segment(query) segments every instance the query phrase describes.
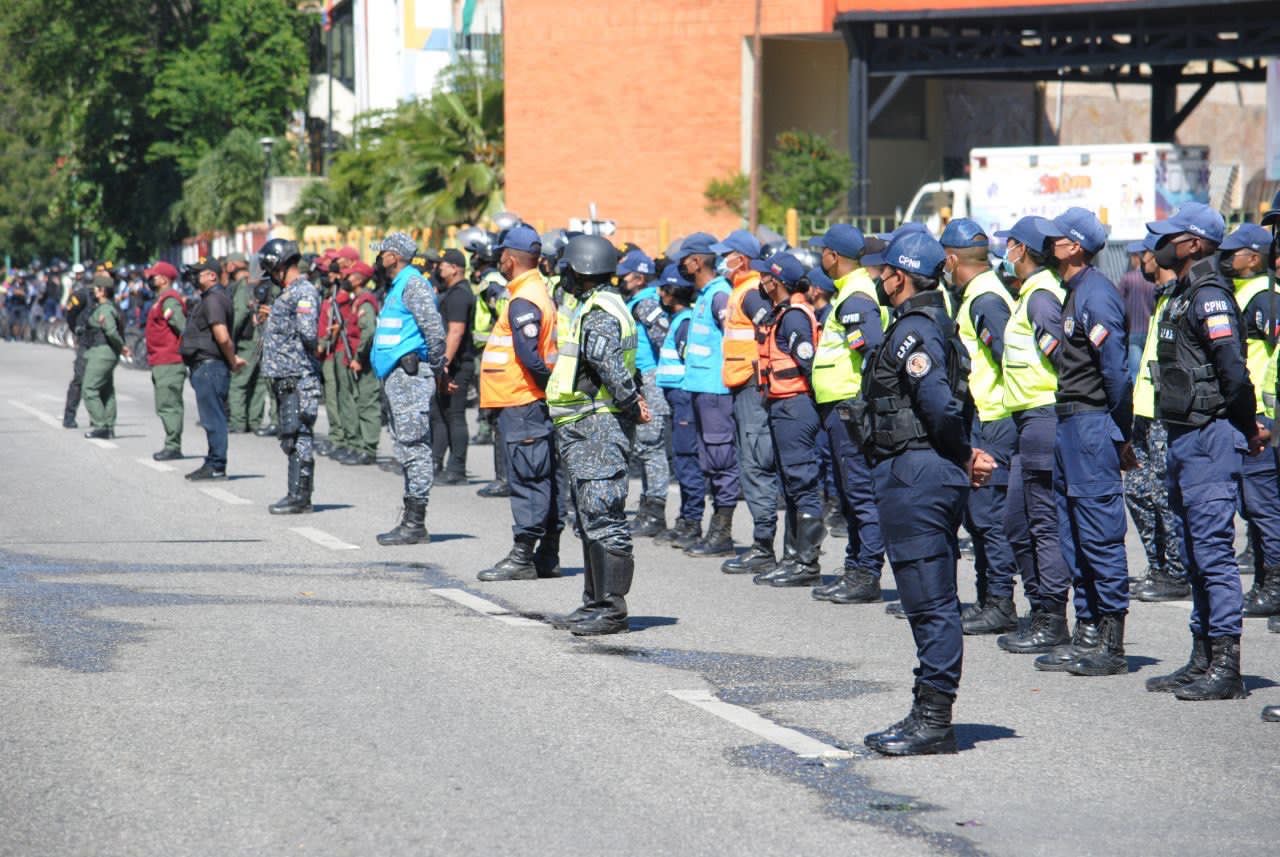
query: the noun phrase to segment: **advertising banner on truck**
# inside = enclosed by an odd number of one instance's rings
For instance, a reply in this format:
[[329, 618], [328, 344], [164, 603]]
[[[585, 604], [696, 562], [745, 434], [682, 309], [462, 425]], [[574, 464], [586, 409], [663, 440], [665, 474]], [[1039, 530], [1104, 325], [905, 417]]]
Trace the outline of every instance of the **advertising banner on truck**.
[[1280, 59], [1271, 59], [1268, 63], [1266, 98], [1266, 136], [1265, 141], [1266, 153], [1265, 157], [1266, 177], [1268, 181], [1280, 181]]

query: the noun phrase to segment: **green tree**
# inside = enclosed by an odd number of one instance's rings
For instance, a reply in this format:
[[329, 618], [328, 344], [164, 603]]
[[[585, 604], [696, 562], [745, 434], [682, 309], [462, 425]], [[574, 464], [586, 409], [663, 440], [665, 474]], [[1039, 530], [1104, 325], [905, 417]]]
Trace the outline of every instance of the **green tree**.
[[848, 155], [837, 150], [831, 141], [824, 136], [801, 130], [793, 129], [779, 134], [768, 156], [768, 166], [764, 175], [764, 188], [784, 208], [794, 208], [803, 216], [829, 216], [842, 206], [855, 174], [853, 165]]
[[[173, 210], [175, 225], [184, 223], [197, 232], [216, 230], [233, 231], [237, 225], [257, 221], [262, 215], [264, 158], [260, 140], [252, 131], [237, 127], [200, 158], [192, 175], [183, 182], [183, 196]], [[299, 167], [295, 153], [285, 141], [277, 140], [271, 149], [272, 175], [282, 175], [297, 171]]]

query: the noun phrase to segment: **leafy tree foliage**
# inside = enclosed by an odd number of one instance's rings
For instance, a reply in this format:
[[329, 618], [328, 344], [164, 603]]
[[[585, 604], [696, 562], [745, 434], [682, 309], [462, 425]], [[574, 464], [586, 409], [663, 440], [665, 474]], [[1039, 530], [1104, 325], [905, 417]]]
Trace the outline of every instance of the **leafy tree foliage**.
[[[828, 216], [841, 207], [855, 174], [851, 160], [825, 137], [796, 129], [779, 134], [767, 156], [760, 197], [760, 222], [782, 223], [787, 209], [795, 208], [801, 216]], [[748, 218], [749, 176], [739, 172], [709, 181], [704, 191], [707, 213], [731, 211], [744, 219]]]

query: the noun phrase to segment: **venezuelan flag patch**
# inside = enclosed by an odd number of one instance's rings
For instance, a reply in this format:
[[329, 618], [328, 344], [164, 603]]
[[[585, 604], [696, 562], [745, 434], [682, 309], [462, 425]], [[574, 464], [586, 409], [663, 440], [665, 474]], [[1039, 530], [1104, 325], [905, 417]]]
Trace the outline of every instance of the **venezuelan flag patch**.
[[850, 350], [859, 350], [865, 346], [866, 342], [862, 331], [859, 329], [848, 334], [846, 341]]
[[1089, 332], [1089, 338], [1095, 348], [1100, 347], [1109, 335], [1109, 331], [1100, 323], [1094, 325]]
[[1232, 333], [1230, 320], [1230, 316], [1226, 314], [1217, 314], [1206, 317], [1206, 325], [1209, 339], [1214, 340], [1221, 338], [1229, 337]]

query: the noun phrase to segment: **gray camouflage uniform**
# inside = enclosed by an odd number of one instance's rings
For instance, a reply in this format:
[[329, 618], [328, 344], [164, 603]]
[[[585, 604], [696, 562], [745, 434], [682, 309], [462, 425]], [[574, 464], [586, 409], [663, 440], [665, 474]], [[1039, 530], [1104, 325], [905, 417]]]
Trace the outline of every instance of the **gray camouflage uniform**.
[[[666, 397], [656, 382], [656, 369], [642, 374], [642, 387], [643, 397], [650, 407], [652, 418], [649, 423], [637, 424], [631, 452], [642, 464], [642, 496], [665, 508], [670, 478], [670, 472], [665, 440], [665, 429], [671, 412]], [[643, 327], [653, 348], [660, 348], [669, 330], [670, 319], [658, 300], [641, 300], [632, 307], [632, 314], [639, 326]], [[638, 347], [646, 347], [641, 341]]]
[[394, 454], [404, 470], [404, 496], [426, 501], [433, 483], [434, 469], [430, 439], [430, 407], [436, 391], [436, 376], [443, 368], [445, 345], [445, 327], [436, 305], [434, 288], [416, 269], [405, 284], [402, 299], [405, 306], [416, 322], [428, 348], [428, 357], [411, 377], [401, 365], [394, 368], [382, 382], [390, 413], [390, 432], [394, 445]]
[[314, 460], [313, 430], [322, 393], [318, 365], [314, 357], [317, 340], [317, 315], [320, 303], [318, 291], [303, 275], [288, 285], [271, 306], [271, 311], [264, 327], [261, 363], [263, 377], [269, 379], [279, 412], [278, 437], [281, 448], [294, 462], [309, 466]]

